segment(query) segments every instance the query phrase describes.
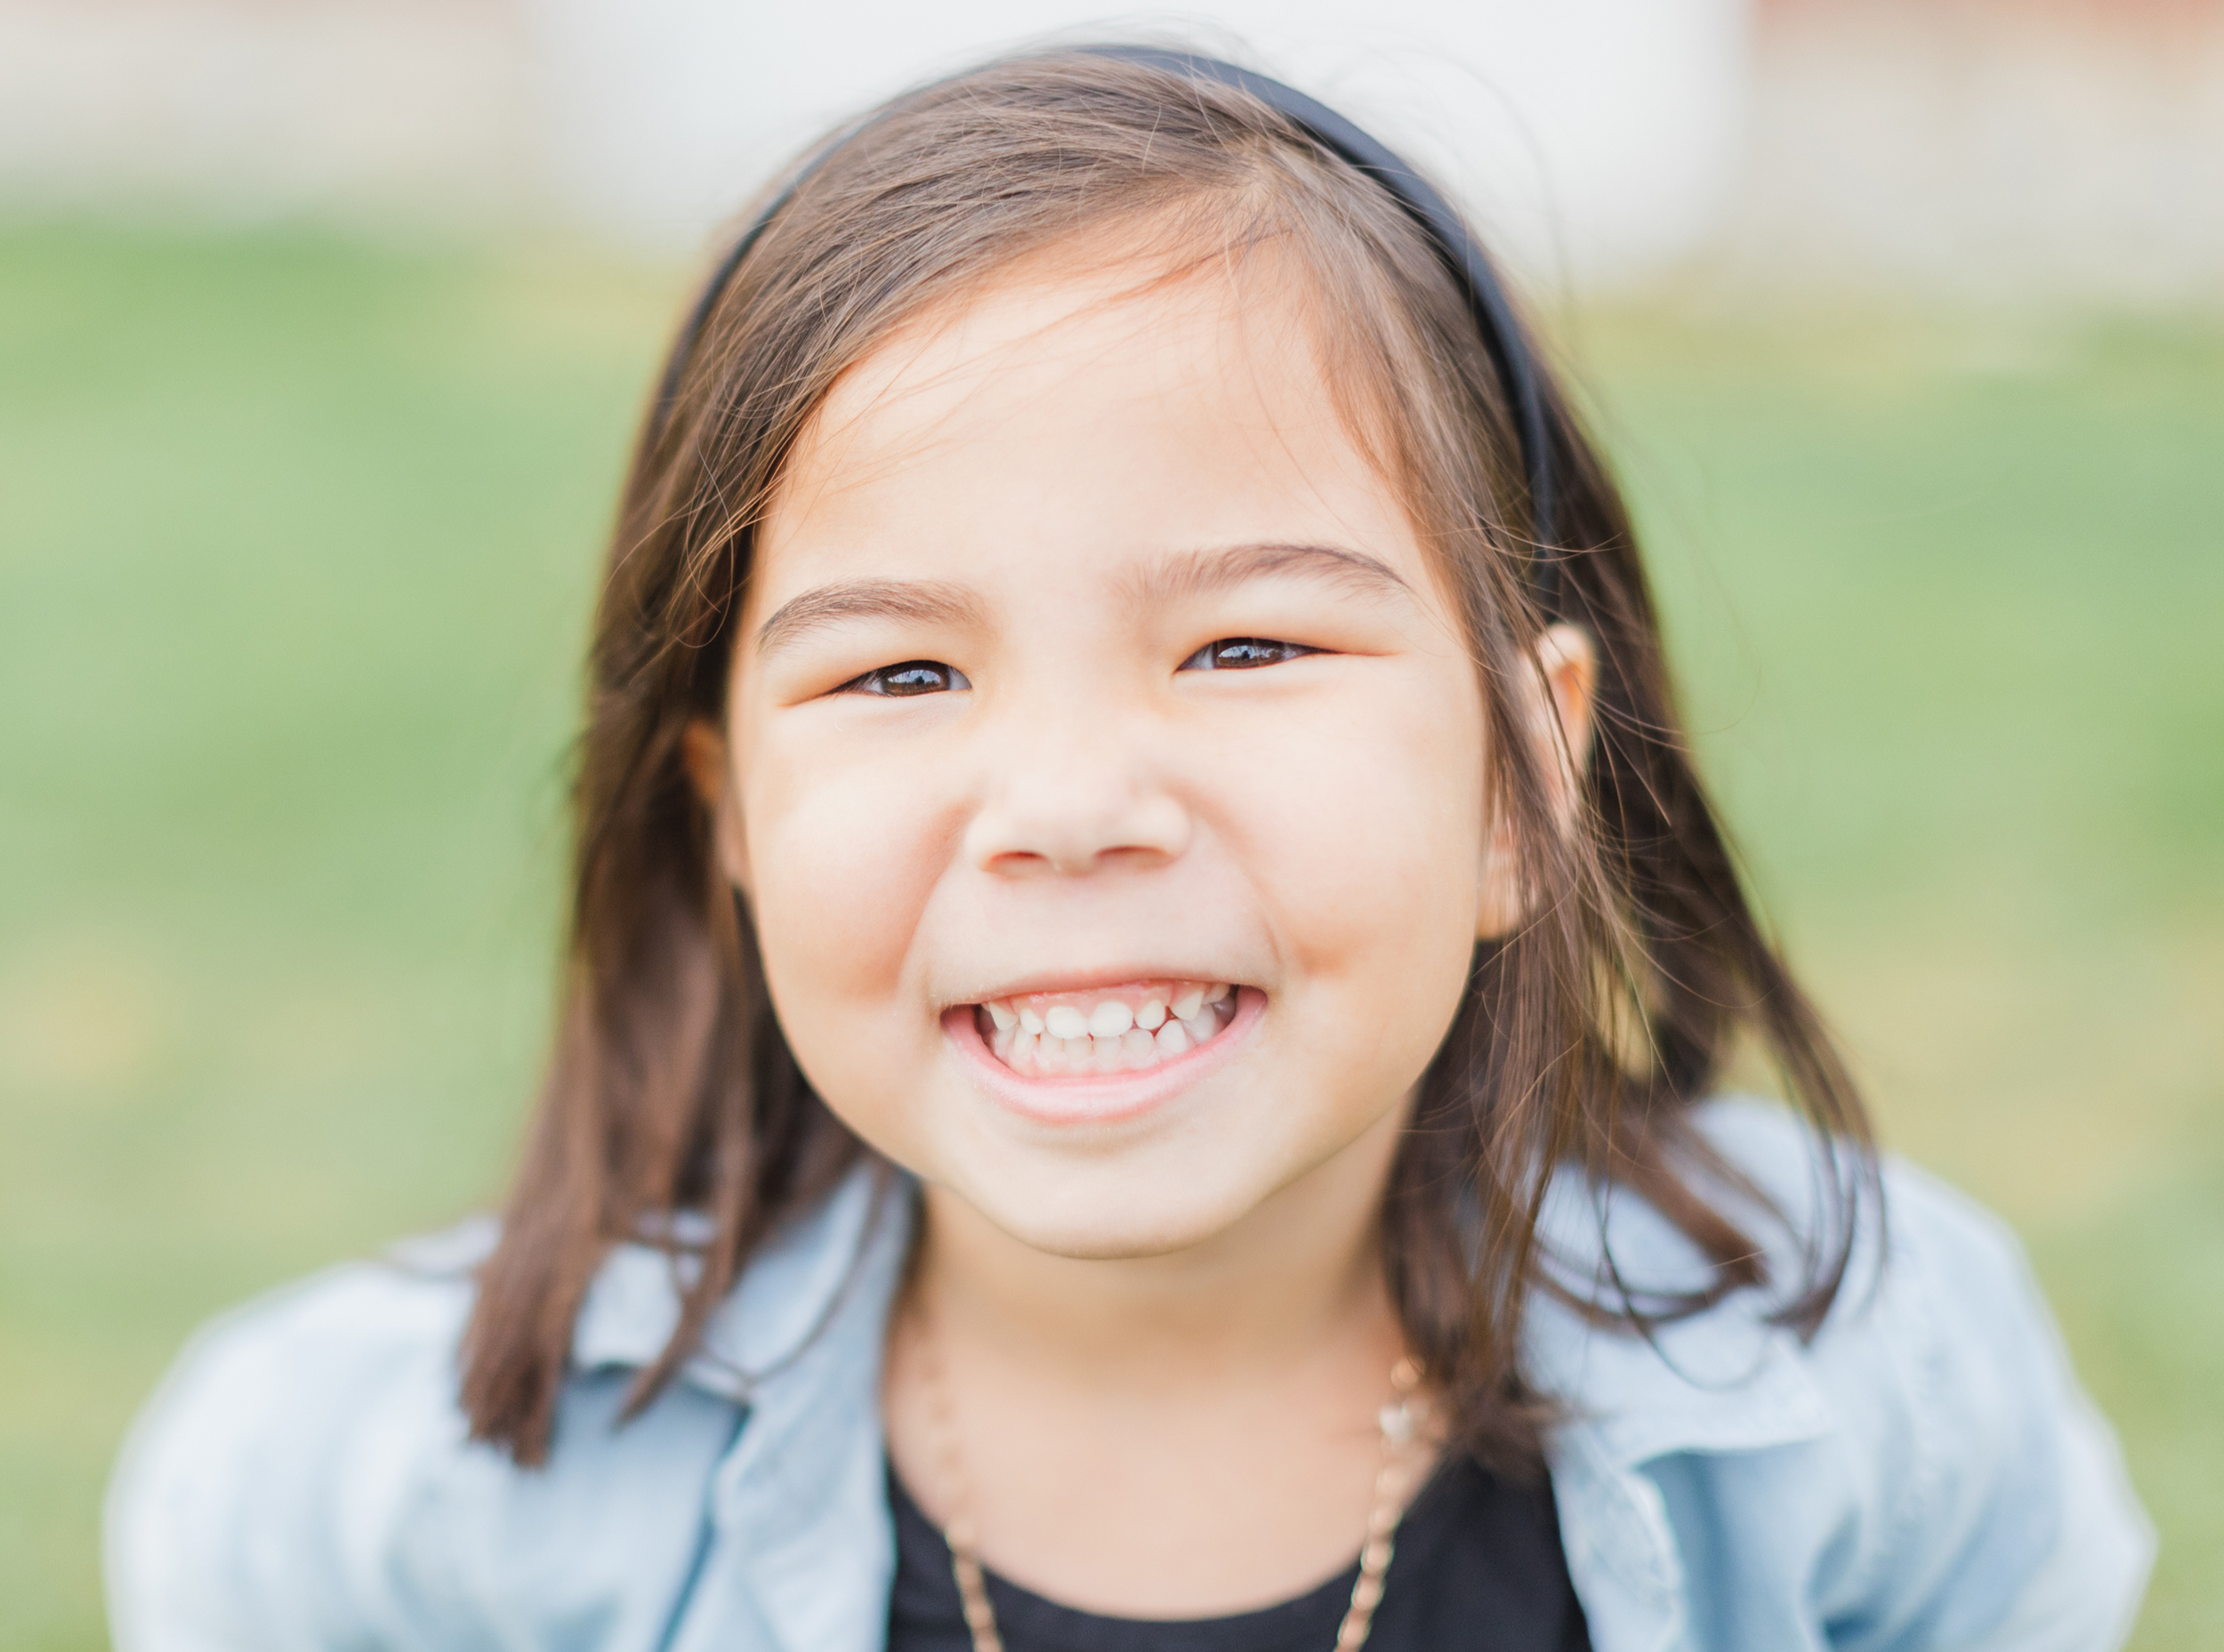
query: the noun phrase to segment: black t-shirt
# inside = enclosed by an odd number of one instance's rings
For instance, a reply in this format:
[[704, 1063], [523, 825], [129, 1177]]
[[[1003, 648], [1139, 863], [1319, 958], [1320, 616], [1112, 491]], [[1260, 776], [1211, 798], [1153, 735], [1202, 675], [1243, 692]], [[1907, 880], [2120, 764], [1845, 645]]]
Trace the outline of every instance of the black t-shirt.
[[[1586, 1627], [1567, 1573], [1549, 1482], [1522, 1487], [1500, 1480], [1467, 1458], [1443, 1464], [1403, 1517], [1366, 1652], [1590, 1652]], [[987, 1588], [1007, 1652], [1331, 1652], [1358, 1575], [1357, 1556], [1349, 1570], [1297, 1598], [1255, 1611], [1207, 1619], [1155, 1621], [1103, 1616], [1063, 1607], [989, 1575]], [[890, 1469], [888, 1486], [898, 1539], [898, 1569], [891, 1600], [888, 1652], [972, 1652], [945, 1541]]]

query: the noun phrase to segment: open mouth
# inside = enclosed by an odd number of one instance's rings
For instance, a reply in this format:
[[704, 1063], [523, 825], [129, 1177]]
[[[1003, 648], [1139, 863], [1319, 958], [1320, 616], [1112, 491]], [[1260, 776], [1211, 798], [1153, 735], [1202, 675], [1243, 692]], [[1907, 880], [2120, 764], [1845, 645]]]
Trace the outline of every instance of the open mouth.
[[1029, 993], [987, 1001], [972, 1007], [975, 1026], [993, 1059], [1015, 1074], [1028, 1077], [1095, 1076], [1146, 1072], [1188, 1054], [1220, 1036], [1237, 1013], [1238, 992], [1230, 983], [1187, 980], [1148, 980], [1085, 991]]

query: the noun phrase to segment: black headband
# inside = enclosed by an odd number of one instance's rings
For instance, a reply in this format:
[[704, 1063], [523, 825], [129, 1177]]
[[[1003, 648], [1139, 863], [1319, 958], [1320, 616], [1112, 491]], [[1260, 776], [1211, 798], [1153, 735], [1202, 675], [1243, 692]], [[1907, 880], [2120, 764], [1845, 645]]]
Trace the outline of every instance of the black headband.
[[[1079, 48], [1082, 52], [1235, 88], [1277, 110], [1326, 149], [1380, 182], [1427, 234], [1462, 288], [1510, 404], [1530, 498], [1535, 592], [1548, 615], [1557, 608], [1558, 560], [1552, 554], [1556, 509], [1549, 423], [1539, 369], [1492, 265], [1459, 214], [1438, 191], [1390, 149], [1324, 104], [1276, 80], [1220, 60], [1162, 48], [1110, 44]], [[667, 362], [654, 414], [659, 427], [669, 415], [698, 334], [737, 267], [804, 181], [846, 141], [839, 139], [814, 157], [748, 227], [714, 270], [688, 316]]]

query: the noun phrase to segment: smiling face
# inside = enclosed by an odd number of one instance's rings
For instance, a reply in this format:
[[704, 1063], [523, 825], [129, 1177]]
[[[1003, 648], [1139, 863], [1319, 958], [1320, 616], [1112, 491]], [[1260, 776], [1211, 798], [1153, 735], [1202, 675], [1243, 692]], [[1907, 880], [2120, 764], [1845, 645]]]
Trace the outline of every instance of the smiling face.
[[1382, 1151], [1462, 996], [1479, 915], [1503, 903], [1504, 870], [1487, 850], [1484, 711], [1477, 674], [1405, 506], [1345, 429], [1296, 305], [1266, 270], [1172, 280], [1034, 270], [890, 342], [839, 383], [790, 464], [760, 536], [731, 678], [721, 853], [751, 902], [773, 1001], [795, 1057], [827, 1104], [866, 1140], [1032, 1247], [1084, 1257], [1161, 1253], [1209, 1239], [1331, 1164]]

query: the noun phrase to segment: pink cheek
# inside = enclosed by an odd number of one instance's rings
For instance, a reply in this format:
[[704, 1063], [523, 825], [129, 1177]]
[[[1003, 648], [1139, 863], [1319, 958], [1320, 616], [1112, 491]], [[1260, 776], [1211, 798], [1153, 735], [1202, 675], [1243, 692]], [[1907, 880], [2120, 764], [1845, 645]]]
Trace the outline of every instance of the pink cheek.
[[1398, 706], [1397, 715], [1337, 730], [1307, 746], [1301, 764], [1250, 778], [1245, 791], [1259, 798], [1305, 800], [1296, 808], [1278, 802], [1246, 810], [1249, 853], [1277, 867], [1271, 880], [1285, 890], [1304, 891], [1305, 928], [1326, 946], [1345, 947], [1442, 907], [1450, 891], [1471, 882], [1481, 851], [1481, 763], [1479, 751], [1420, 731], [1425, 725], [1405, 721], [1415, 737], [1385, 739], [1380, 729], [1413, 717], [1414, 708]]
[[786, 987], [820, 1001], [876, 997], [893, 990], [934, 876], [932, 846], [905, 828], [905, 809], [877, 788], [819, 785], [783, 798], [777, 790], [762, 799], [749, 842], [758, 923], [769, 972]]

